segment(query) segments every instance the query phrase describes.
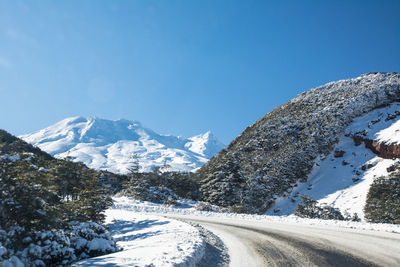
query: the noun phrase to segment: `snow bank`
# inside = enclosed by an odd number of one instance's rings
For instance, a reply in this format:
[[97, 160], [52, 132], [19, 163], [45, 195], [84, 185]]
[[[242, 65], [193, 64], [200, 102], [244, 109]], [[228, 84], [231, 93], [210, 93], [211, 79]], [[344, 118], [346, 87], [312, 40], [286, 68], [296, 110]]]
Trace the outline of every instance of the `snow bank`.
[[293, 215], [287, 216], [256, 215], [250, 214], [222, 213], [208, 211], [200, 211], [196, 210], [196, 205], [199, 203], [192, 201], [182, 201], [182, 205], [179, 207], [168, 207], [158, 204], [133, 200], [125, 197], [118, 198], [114, 198], [114, 208], [118, 210], [119, 209], [140, 213], [154, 213], [159, 215], [162, 214], [199, 216], [204, 217], [210, 217], [231, 219], [240, 220], [246, 220], [264, 222], [276, 222], [290, 224], [296, 224], [348, 228], [367, 230], [382, 231], [387, 232], [400, 233], [400, 225], [386, 224], [381, 224], [362, 222], [343, 221], [335, 220], [326, 220], [301, 218]]
[[198, 261], [203, 257], [205, 246], [204, 242], [198, 230], [194, 227], [188, 224], [175, 220], [149, 215], [139, 214], [133, 209], [131, 210], [129, 205], [120, 205], [121, 200], [127, 201], [127, 198], [116, 199], [116, 205], [106, 211], [106, 222], [110, 227], [110, 231], [122, 251], [78, 262], [73, 266], [98, 266], [102, 265], [121, 266], [190, 266], [195, 266]]

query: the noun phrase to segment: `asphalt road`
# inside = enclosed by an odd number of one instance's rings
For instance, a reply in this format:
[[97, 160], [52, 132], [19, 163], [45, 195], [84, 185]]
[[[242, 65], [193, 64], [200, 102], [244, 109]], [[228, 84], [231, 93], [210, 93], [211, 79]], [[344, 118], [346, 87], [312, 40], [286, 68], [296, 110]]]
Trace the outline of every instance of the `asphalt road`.
[[316, 226], [298, 225], [294, 223], [256, 222], [240, 220], [177, 215], [171, 215], [167, 217], [185, 220], [199, 224], [217, 235], [224, 243], [228, 250], [230, 258], [230, 266], [250, 267], [255, 266], [400, 266], [400, 234], [323, 226]]

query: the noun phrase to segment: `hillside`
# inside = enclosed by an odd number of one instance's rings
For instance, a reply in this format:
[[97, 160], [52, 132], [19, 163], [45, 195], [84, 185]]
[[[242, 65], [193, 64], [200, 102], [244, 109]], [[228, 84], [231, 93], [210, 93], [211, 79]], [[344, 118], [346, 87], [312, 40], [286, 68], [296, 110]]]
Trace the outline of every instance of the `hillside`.
[[369, 73], [356, 78], [334, 82], [315, 88], [303, 93], [286, 103], [279, 106], [258, 120], [251, 126], [245, 129], [227, 148], [222, 150], [205, 165], [196, 174], [204, 200], [225, 207], [230, 207], [239, 212], [253, 212], [262, 213], [272, 208], [277, 200], [288, 198], [293, 189], [313, 179], [310, 174], [317, 161], [328, 156], [341, 139], [346, 129], [353, 120], [375, 109], [380, 108], [400, 100], [400, 75], [396, 73]]
[[[328, 156], [319, 158], [315, 162], [313, 168], [306, 183], [300, 183], [283, 197], [279, 198], [268, 212], [268, 214], [281, 215], [288, 215], [294, 213], [298, 204], [301, 195], [306, 195], [316, 200], [321, 204], [326, 204], [338, 209], [344, 214], [352, 214], [356, 213], [362, 219], [364, 219], [364, 208], [369, 190], [372, 183], [379, 177], [384, 176], [389, 176], [400, 164], [400, 154], [394, 149], [398, 146], [400, 139], [400, 103], [394, 103], [386, 107], [376, 109], [362, 116], [357, 118], [347, 127], [332, 151]], [[392, 148], [379, 151], [370, 147], [366, 143], [357, 141], [362, 137], [363, 139], [373, 140], [379, 144], [386, 144]]]
[[126, 173], [132, 162], [132, 156], [136, 155], [139, 159], [140, 171], [151, 171], [154, 167], [168, 164], [169, 170], [180, 171], [191, 171], [202, 166], [211, 157], [223, 148], [223, 144], [218, 141], [211, 132], [189, 138], [177, 137], [170, 135], [161, 135], [143, 126], [140, 122], [124, 120], [111, 121], [93, 117], [88, 118], [78, 117], [65, 119], [36, 133], [20, 136], [21, 138], [58, 158], [72, 157], [76, 161], [81, 161], [91, 168], [110, 171], [116, 173]]

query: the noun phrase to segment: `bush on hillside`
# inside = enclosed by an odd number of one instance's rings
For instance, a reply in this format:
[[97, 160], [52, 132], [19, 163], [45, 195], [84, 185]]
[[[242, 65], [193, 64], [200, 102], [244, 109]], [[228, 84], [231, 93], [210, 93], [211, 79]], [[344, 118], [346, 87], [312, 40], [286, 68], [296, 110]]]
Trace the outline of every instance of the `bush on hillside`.
[[319, 206], [317, 201], [310, 197], [303, 195], [301, 198], [301, 203], [299, 203], [296, 209], [295, 215], [296, 215], [303, 218], [313, 218], [331, 220], [345, 220], [345, 218], [338, 209], [335, 208], [328, 205]]
[[400, 170], [388, 177], [381, 177], [375, 180], [372, 184], [369, 190], [367, 197], [366, 204], [364, 209], [365, 215], [366, 220], [371, 222], [378, 223], [387, 223], [400, 224]]

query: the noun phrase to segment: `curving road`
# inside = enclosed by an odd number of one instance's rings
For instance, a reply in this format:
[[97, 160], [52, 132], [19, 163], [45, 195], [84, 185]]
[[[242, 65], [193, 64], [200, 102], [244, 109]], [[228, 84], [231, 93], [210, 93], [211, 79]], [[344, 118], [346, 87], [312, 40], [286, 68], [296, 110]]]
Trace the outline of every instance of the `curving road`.
[[230, 257], [230, 266], [244, 266], [248, 267], [255, 266], [400, 266], [400, 234], [323, 226], [313, 226], [299, 225], [292, 223], [258, 222], [239, 220], [178, 215], [169, 215], [169, 217], [197, 223], [219, 236], [228, 249]]

